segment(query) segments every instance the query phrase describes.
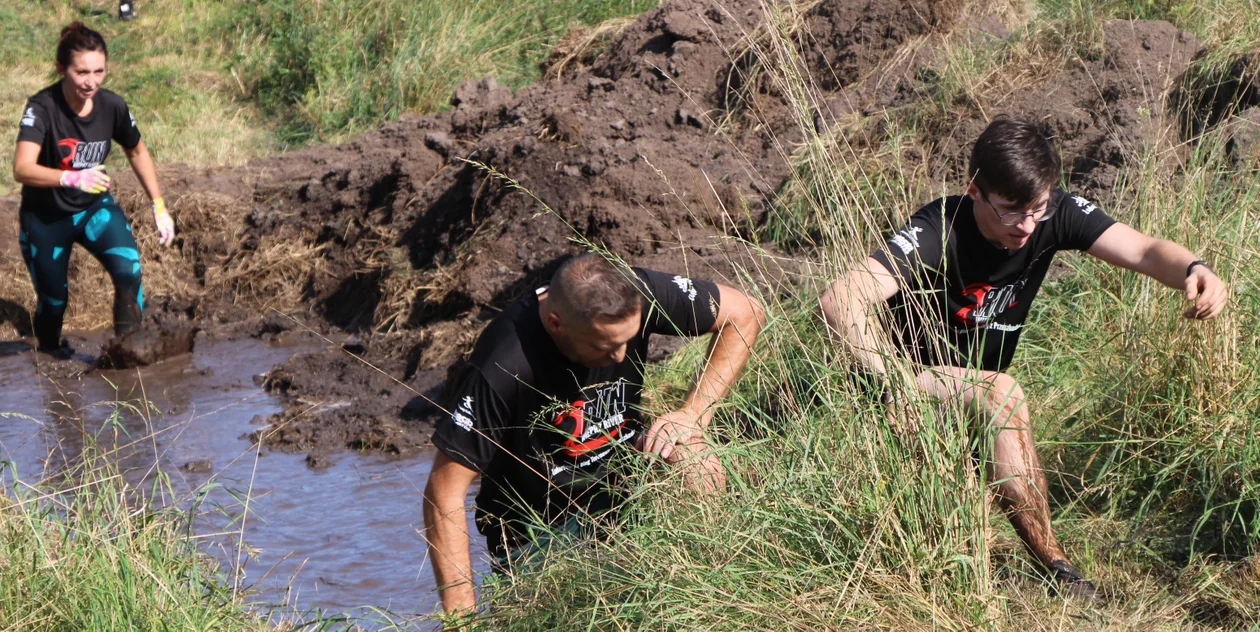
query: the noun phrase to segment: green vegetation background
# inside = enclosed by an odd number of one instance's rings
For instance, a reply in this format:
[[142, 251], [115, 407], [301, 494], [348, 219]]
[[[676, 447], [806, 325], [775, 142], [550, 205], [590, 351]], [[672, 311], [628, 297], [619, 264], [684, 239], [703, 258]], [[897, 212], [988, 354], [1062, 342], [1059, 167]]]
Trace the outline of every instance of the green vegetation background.
[[539, 78], [539, 65], [554, 44], [572, 28], [639, 13], [656, 5], [656, 0], [460, 0], [279, 0], [241, 1], [191, 0], [139, 0], [137, 22], [117, 22], [114, 0], [0, 2], [0, 57], [6, 65], [0, 84], [0, 159], [0, 192], [14, 188], [10, 166], [21, 108], [27, 97], [55, 81], [55, 48], [61, 26], [78, 19], [103, 33], [110, 47], [110, 73], [105, 86], [127, 97], [159, 164], [182, 163], [199, 166], [239, 163], [298, 144], [337, 141], [406, 112], [428, 113], [446, 107], [454, 87], [464, 80], [492, 75], [514, 88]]
[[[932, 99], [823, 135], [808, 130], [796, 157], [801, 167], [763, 236], [820, 267], [813, 280], [764, 298], [772, 317], [759, 351], [717, 427], [765, 427], [769, 438], [736, 440], [723, 450], [732, 490], [718, 499], [680, 499], [677, 482], [642, 470], [627, 522], [610, 542], [557, 549], [545, 567], [522, 569], [514, 582], [491, 585], [485, 629], [712, 629], [735, 630], [908, 629], [1256, 629], [1260, 624], [1260, 566], [1254, 555], [1260, 528], [1260, 394], [1256, 246], [1260, 233], [1260, 188], [1255, 171], [1228, 158], [1224, 130], [1200, 138], [1184, 168], [1170, 170], [1158, 154], [1130, 156], [1107, 210], [1151, 234], [1179, 241], [1211, 258], [1235, 292], [1227, 315], [1210, 324], [1183, 322], [1178, 292], [1083, 257], [1065, 257], [1067, 272], [1044, 286], [1015, 365], [1028, 393], [1043, 461], [1051, 474], [1056, 529], [1079, 565], [1102, 585], [1107, 600], [1096, 608], [1054, 600], [1003, 519], [990, 505], [972, 456], [979, 450], [962, 415], [924, 409], [928, 430], [912, 439], [897, 435], [849, 385], [840, 359], [818, 324], [816, 301], [823, 282], [919, 204], [953, 187], [900, 160], [912, 150], [931, 152], [931, 129], [998, 91], [1097, 51], [1101, 22], [1112, 17], [1167, 19], [1194, 34], [1210, 48], [1193, 72], [1207, 86], [1240, 54], [1260, 48], [1260, 12], [1247, 0], [1118, 1], [1032, 0], [1000, 4], [1018, 23], [1008, 41], [953, 41], [932, 83]], [[536, 64], [569, 26], [644, 11], [653, 2], [328, 0], [239, 2], [141, 1], [138, 23], [113, 22], [113, 1], [8, 3], [0, 7], [0, 53], [9, 65], [0, 84], [0, 135], [14, 136], [24, 97], [51, 82], [52, 43], [61, 24], [81, 18], [105, 32], [113, 47], [111, 86], [132, 102], [160, 163], [236, 163], [301, 143], [339, 140], [403, 112], [440, 109], [460, 80], [492, 74], [516, 86], [537, 77]], [[45, 629], [240, 629], [251, 626], [214, 572], [184, 561], [192, 550], [179, 540], [177, 514], [121, 522], [108, 502], [119, 490], [92, 484], [83, 510], [37, 498], [1, 509], [0, 614], [40, 609], [40, 619], [0, 619], [0, 628]], [[679, 398], [703, 348], [691, 346], [652, 372], [653, 407]], [[790, 12], [758, 54], [785, 95], [794, 96], [801, 81], [782, 41], [792, 26]], [[99, 602], [142, 619], [93, 620]], [[154, 614], [200, 608], [207, 612], [176, 622]], [[135, 573], [152, 564], [173, 572]], [[5, 168], [0, 188], [13, 184]]]

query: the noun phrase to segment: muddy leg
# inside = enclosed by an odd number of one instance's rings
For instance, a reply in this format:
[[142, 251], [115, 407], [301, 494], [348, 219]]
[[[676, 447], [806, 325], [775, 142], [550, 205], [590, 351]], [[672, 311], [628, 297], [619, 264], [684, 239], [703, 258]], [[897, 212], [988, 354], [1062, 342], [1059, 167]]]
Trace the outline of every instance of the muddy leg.
[[979, 408], [980, 420], [992, 424], [995, 431], [992, 456], [986, 467], [990, 480], [998, 482], [996, 492], [998, 501], [1027, 547], [1045, 566], [1056, 560], [1067, 559], [1052, 530], [1048, 500], [1047, 481], [1036, 452], [1023, 392], [1014, 379], [1004, 374], [998, 374], [984, 386], [975, 387], [983, 392], [972, 405]]

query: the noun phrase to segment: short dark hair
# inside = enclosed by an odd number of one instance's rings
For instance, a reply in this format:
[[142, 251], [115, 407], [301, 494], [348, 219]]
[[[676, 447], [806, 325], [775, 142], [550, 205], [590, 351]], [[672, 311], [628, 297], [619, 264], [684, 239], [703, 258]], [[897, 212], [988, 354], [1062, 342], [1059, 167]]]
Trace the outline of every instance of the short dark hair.
[[1062, 162], [1057, 151], [1033, 123], [1009, 117], [1000, 117], [990, 123], [976, 141], [971, 153], [968, 174], [984, 194], [996, 193], [1018, 205], [1027, 204], [1040, 194], [1059, 183]]
[[630, 280], [636, 276], [629, 268], [619, 267], [597, 254], [587, 253], [572, 258], [562, 264], [553, 277], [548, 292], [548, 298], [560, 313], [586, 322], [622, 320], [640, 312], [642, 297], [640, 290]]
[[98, 32], [89, 28], [80, 21], [75, 21], [63, 28], [61, 34], [57, 49], [57, 62], [63, 67], [68, 67], [72, 60], [72, 56], [74, 52], [98, 51], [104, 54], [108, 59], [108, 50], [103, 36]]

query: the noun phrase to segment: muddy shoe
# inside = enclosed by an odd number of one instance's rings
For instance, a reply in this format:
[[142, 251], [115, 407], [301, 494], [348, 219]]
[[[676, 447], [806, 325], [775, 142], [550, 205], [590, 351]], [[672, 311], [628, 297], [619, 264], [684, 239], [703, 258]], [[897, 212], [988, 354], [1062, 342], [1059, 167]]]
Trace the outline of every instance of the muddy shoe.
[[63, 339], [58, 347], [52, 348], [41, 345], [37, 347], [37, 351], [48, 355], [57, 360], [67, 360], [73, 358], [74, 352], [67, 341]]
[[1060, 596], [1092, 603], [1100, 601], [1096, 586], [1090, 581], [1085, 579], [1079, 570], [1066, 560], [1058, 560], [1051, 563], [1048, 570], [1052, 572], [1055, 585], [1055, 592]]

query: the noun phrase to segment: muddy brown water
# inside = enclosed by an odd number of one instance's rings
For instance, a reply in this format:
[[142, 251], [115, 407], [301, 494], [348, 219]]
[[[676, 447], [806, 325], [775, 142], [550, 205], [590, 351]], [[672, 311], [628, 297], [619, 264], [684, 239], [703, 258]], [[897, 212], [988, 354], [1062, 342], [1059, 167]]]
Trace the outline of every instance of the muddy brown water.
[[[200, 488], [217, 483], [202, 502], [195, 528], [205, 550], [231, 569], [239, 569], [242, 585], [251, 587], [257, 607], [287, 618], [298, 612], [343, 613], [371, 618], [361, 607], [382, 608], [406, 617], [433, 613], [439, 604], [422, 536], [421, 495], [432, 460], [432, 451], [404, 460], [344, 453], [336, 456], [329, 468], [310, 469], [301, 455], [277, 453], [261, 454], [244, 436], [258, 427], [252, 420], [281, 410], [280, 402], [257, 387], [253, 378], [297, 353], [318, 348], [317, 341], [294, 339], [278, 345], [246, 338], [239, 340], [200, 340], [195, 354], [143, 369], [49, 378], [36, 365], [37, 357], [21, 343], [0, 343], [0, 412], [22, 415], [0, 418], [0, 460], [11, 464], [4, 472], [5, 485], [11, 484], [14, 468], [24, 481], [41, 480], [81, 455], [86, 436], [94, 437], [98, 445], [131, 445], [117, 456], [129, 483], [148, 490], [158, 470], [170, 477], [174, 500], [187, 506]], [[146, 397], [160, 413], [115, 406], [114, 401], [137, 403]], [[488, 568], [483, 551], [474, 551], [474, 563], [482, 573]], [[80, 340], [77, 349], [95, 348], [95, 339]], [[249, 496], [247, 513], [242, 499]]]

